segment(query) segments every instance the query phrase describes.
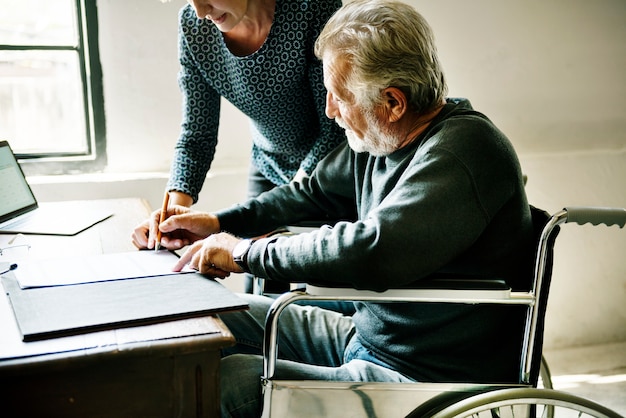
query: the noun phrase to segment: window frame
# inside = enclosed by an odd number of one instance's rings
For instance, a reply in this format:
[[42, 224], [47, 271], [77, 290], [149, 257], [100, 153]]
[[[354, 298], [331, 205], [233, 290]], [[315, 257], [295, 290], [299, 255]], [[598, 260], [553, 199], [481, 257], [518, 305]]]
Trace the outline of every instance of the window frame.
[[76, 19], [78, 32], [78, 44], [74, 46], [60, 45], [0, 45], [0, 50], [21, 50], [38, 51], [55, 50], [76, 51], [79, 57], [80, 75], [83, 94], [83, 104], [85, 123], [85, 136], [87, 151], [83, 153], [64, 152], [50, 153], [23, 153], [15, 152], [26, 175], [72, 174], [102, 171], [105, 167], [107, 162], [106, 153], [106, 132], [102, 74], [102, 70], [99, 56], [97, 0], [75, 0]]

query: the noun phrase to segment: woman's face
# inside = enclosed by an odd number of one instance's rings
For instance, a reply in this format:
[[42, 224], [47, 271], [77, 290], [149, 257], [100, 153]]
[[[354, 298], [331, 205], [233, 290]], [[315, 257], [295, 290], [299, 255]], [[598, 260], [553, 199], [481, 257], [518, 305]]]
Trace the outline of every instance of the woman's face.
[[218, 28], [222, 32], [227, 32], [234, 28], [244, 17], [248, 8], [248, 0], [188, 0], [194, 9], [198, 18], [203, 19], [205, 18], [211, 20]]

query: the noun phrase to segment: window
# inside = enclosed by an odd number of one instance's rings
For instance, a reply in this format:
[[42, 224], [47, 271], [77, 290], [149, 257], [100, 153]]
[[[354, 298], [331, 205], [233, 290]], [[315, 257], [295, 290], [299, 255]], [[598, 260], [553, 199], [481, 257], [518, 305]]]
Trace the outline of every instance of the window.
[[27, 174], [69, 173], [101, 170], [105, 164], [105, 132], [101, 69], [98, 54], [98, 34], [96, 0], [0, 0], [0, 109], [0, 138], [8, 141], [22, 162], [22, 167]]

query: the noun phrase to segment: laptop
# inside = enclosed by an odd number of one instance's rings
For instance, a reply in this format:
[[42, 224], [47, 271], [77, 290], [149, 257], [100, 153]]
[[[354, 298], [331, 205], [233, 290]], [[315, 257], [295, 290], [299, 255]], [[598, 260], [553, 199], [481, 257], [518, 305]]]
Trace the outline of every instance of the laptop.
[[14, 154], [7, 141], [0, 141], [0, 234], [29, 234], [73, 236], [102, 221], [114, 214], [109, 210], [99, 208], [95, 202], [83, 201], [71, 201], [38, 203]]

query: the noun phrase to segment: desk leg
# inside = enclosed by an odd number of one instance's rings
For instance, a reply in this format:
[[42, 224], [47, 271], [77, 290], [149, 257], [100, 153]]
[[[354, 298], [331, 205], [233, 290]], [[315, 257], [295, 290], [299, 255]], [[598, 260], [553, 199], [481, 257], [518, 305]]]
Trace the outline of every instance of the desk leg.
[[209, 417], [220, 417], [220, 409], [219, 370], [219, 353], [201, 353], [190, 356], [180, 357], [175, 360], [174, 380], [176, 387], [175, 391], [178, 395], [180, 416]]

